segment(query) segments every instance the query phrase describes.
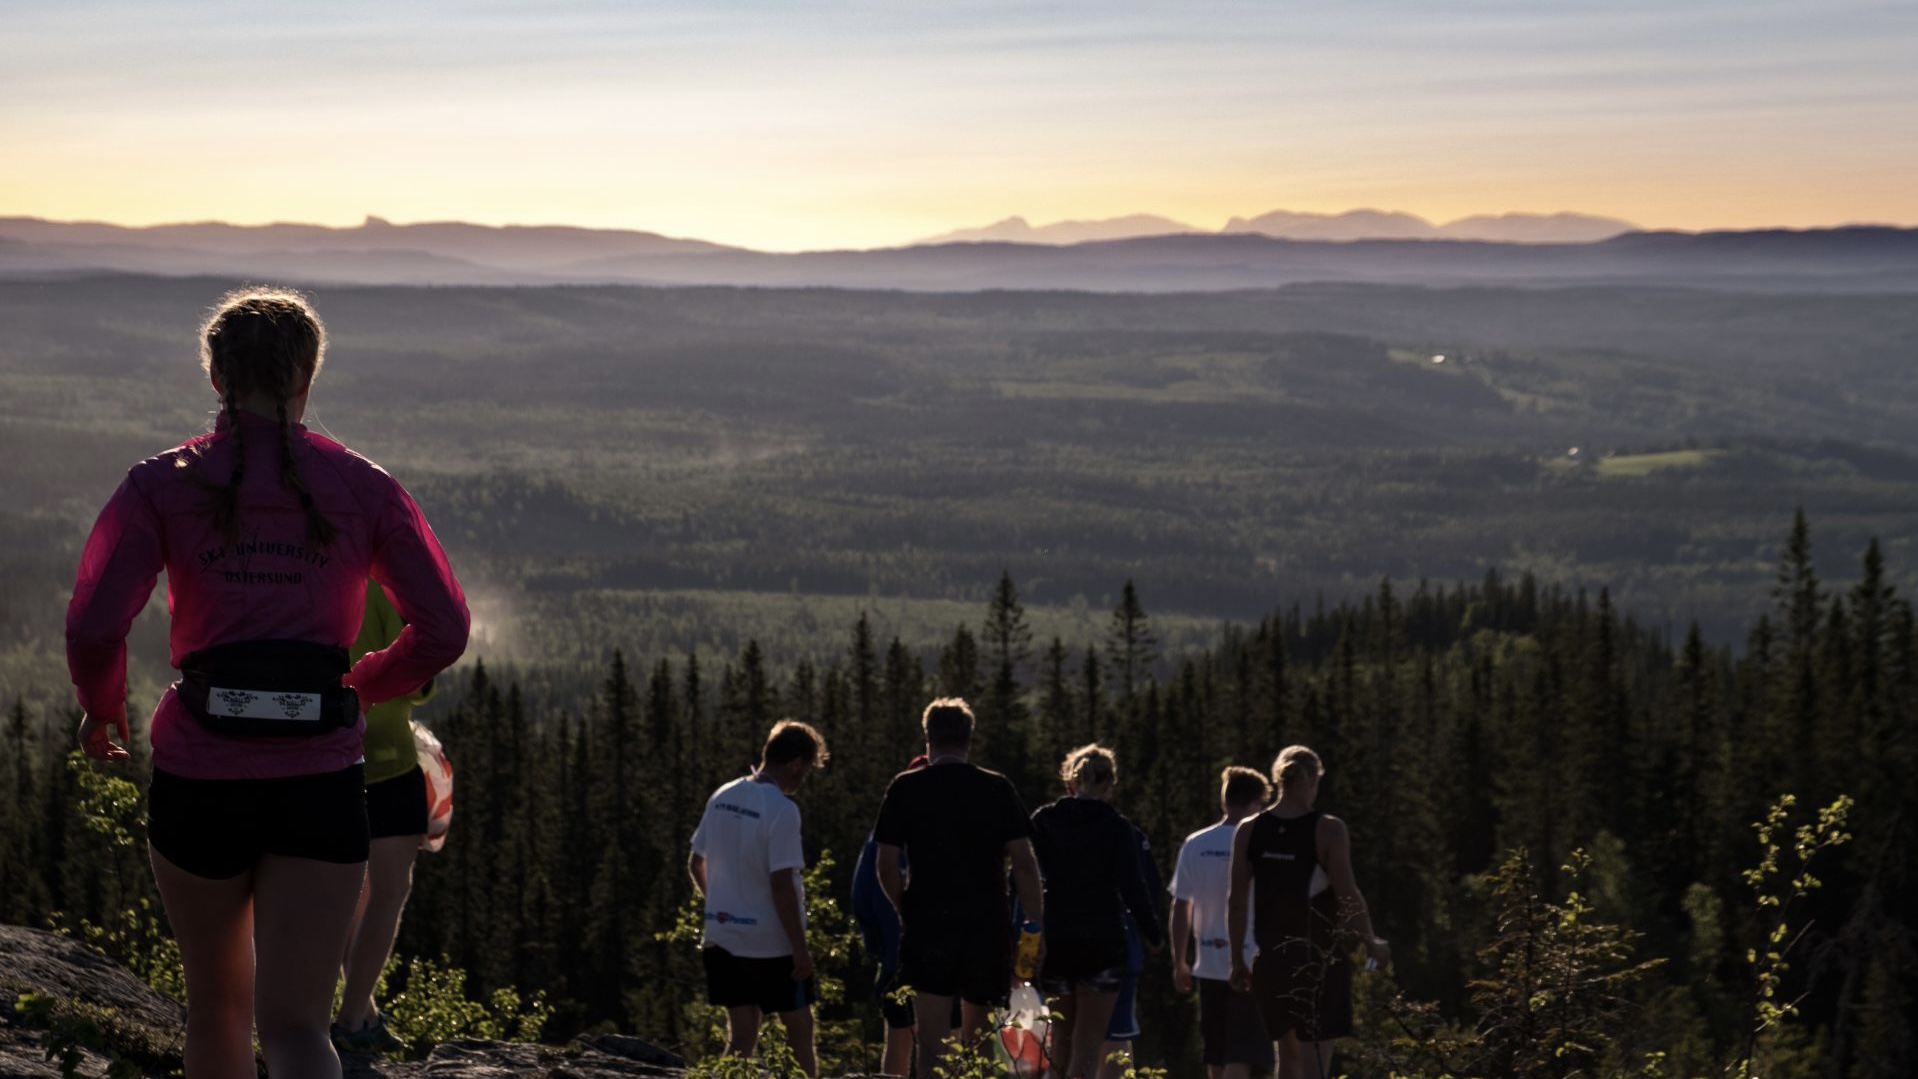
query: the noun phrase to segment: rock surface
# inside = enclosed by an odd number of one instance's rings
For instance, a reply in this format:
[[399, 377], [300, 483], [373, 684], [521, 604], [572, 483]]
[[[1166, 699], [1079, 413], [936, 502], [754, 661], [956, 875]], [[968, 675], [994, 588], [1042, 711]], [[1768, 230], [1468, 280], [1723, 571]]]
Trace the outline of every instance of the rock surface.
[[[29, 1027], [14, 1005], [23, 994], [38, 994], [58, 1000], [57, 1014], [92, 1019], [112, 1052], [137, 1065], [149, 1079], [165, 1079], [180, 1072], [185, 1013], [178, 1003], [157, 992], [112, 960], [76, 941], [36, 930], [0, 925], [0, 1079], [61, 1079], [59, 1064], [46, 1060], [42, 1031]], [[402, 1061], [351, 1055], [344, 1060], [346, 1079], [653, 1079], [683, 1075], [683, 1060], [636, 1038], [609, 1035], [581, 1040], [567, 1047], [461, 1039], [438, 1045], [425, 1061]], [[103, 1077], [111, 1060], [105, 1053], [83, 1049], [78, 1072], [89, 1079]]]

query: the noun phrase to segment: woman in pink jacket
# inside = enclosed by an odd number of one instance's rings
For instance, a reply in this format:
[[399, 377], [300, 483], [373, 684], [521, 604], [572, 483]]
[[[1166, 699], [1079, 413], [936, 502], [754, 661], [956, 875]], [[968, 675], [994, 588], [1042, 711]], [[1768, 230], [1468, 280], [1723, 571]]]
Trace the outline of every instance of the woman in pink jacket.
[[[256, 288], [225, 296], [203, 327], [202, 360], [222, 405], [213, 431], [133, 466], [98, 518], [83, 554], [67, 619], [68, 663], [85, 714], [78, 735], [87, 754], [101, 760], [127, 759], [126, 635], [163, 569], [167, 570], [171, 660], [183, 676], [164, 693], [151, 719], [153, 775], [148, 808], [152, 868], [186, 969], [188, 1079], [254, 1079], [254, 1025], [274, 1079], [338, 1078], [341, 1066], [327, 1035], [332, 995], [369, 852], [361, 763], [364, 707], [413, 692], [461, 655], [469, 632], [465, 599], [439, 544], [408, 492], [377, 465], [300, 425], [325, 344], [324, 327], [302, 296]], [[348, 666], [369, 576], [384, 581], [408, 626], [391, 645]]]

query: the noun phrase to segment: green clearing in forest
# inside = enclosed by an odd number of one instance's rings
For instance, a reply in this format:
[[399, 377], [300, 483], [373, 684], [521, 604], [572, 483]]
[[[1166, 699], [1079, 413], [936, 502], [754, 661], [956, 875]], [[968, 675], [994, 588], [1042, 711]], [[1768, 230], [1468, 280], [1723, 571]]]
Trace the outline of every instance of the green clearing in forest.
[[1661, 470], [1698, 467], [1723, 454], [1722, 450], [1696, 449], [1614, 456], [1601, 459], [1597, 466], [1598, 475], [1605, 477], [1631, 477], [1644, 476]]

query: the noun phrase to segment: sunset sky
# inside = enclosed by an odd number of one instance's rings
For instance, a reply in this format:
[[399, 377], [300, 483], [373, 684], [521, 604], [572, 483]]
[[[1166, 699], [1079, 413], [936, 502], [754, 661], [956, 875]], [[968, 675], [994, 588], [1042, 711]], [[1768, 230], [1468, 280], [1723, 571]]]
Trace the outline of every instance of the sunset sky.
[[1675, 228], [1918, 222], [1918, 3], [1853, 0], [1329, 0], [863, 3], [751, 2], [261, 3], [9, 0], [0, 5], [0, 214], [142, 223], [211, 219], [356, 224], [364, 217], [630, 227], [772, 249], [888, 245], [1020, 213], [1035, 223], [1149, 211], [1208, 228], [1269, 210], [1403, 209], [1438, 220], [1479, 212], [1579, 210]]

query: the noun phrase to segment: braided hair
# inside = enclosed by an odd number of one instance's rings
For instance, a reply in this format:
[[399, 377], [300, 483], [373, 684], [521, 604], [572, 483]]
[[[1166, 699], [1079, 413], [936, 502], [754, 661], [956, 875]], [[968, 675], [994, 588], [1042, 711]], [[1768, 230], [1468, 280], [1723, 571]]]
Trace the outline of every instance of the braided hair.
[[233, 468], [224, 486], [213, 486], [214, 521], [232, 543], [240, 538], [239, 497], [248, 459], [239, 421], [239, 400], [250, 396], [274, 399], [280, 428], [280, 482], [297, 495], [306, 519], [306, 538], [314, 546], [325, 546], [335, 536], [335, 528], [319, 510], [298, 469], [287, 401], [306, 391], [322, 366], [326, 337], [323, 325], [305, 297], [289, 289], [249, 288], [231, 291], [217, 304], [201, 328], [201, 360], [203, 368], [218, 380], [234, 447]]

